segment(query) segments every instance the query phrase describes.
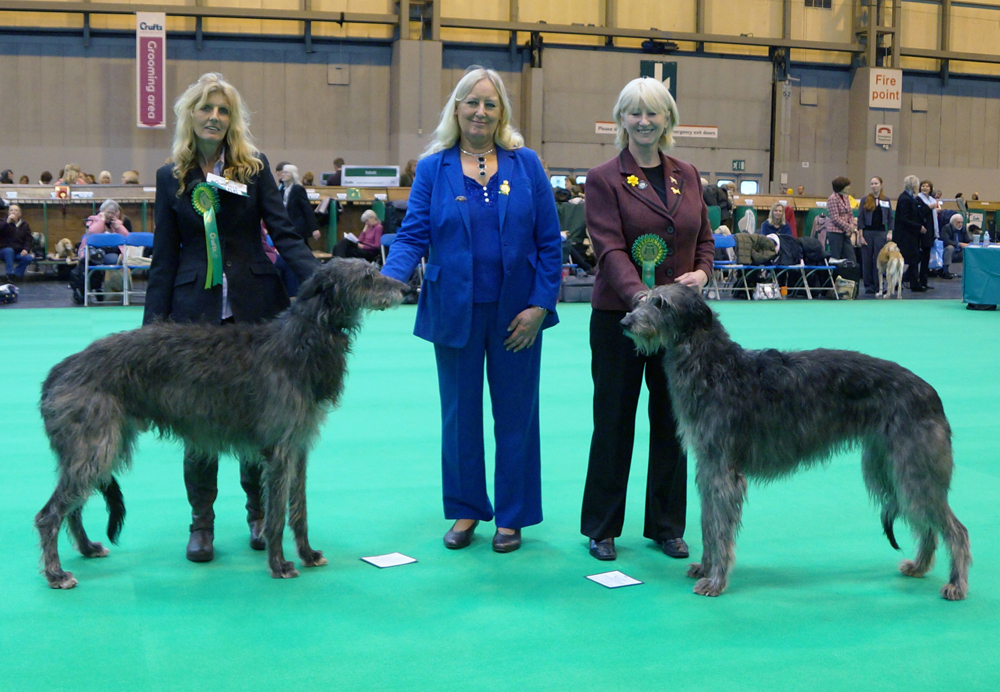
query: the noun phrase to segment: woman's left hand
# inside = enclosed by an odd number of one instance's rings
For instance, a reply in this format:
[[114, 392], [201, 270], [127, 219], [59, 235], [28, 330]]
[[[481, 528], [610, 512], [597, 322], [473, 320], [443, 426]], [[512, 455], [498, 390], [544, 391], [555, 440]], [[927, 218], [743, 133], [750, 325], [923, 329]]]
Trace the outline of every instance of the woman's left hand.
[[707, 274], [701, 269], [683, 274], [678, 277], [675, 282], [700, 290], [707, 284], [708, 278]]
[[507, 350], [519, 351], [532, 346], [536, 340], [537, 334], [547, 313], [545, 309], [532, 306], [519, 313], [508, 326], [507, 330], [511, 335], [503, 342]]

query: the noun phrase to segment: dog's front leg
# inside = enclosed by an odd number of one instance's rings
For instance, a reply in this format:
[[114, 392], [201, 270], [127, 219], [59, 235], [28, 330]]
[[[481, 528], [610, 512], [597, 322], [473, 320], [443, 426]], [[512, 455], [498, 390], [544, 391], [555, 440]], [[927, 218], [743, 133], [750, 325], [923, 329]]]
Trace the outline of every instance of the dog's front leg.
[[294, 534], [298, 553], [305, 567], [309, 567], [325, 565], [328, 561], [320, 551], [312, 549], [309, 544], [308, 535], [305, 486], [306, 482], [306, 465], [307, 455], [305, 450], [299, 450], [296, 455], [290, 487], [289, 506], [289, 524]]
[[268, 554], [268, 564], [273, 578], [293, 578], [299, 575], [293, 564], [284, 559], [282, 542], [288, 496], [289, 476], [292, 471], [292, 465], [288, 455], [271, 450], [264, 453], [264, 471], [263, 475], [265, 494], [264, 530]]
[[689, 568], [688, 574], [699, 578], [694, 587], [695, 594], [718, 597], [728, 586], [728, 576], [734, 561], [735, 535], [741, 520], [742, 505], [746, 490], [746, 480], [726, 464], [719, 464], [708, 467], [712, 470], [708, 473], [699, 465], [698, 483], [702, 507], [703, 548], [704, 554], [703, 561], [700, 565], [696, 563]]

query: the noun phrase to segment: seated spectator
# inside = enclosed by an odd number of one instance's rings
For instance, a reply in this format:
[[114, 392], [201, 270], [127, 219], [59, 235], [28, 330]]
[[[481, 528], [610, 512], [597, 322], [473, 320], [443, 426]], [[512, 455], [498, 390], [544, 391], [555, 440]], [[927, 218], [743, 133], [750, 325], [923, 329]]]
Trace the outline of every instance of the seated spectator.
[[314, 185], [314, 172], [308, 171], [302, 175], [302, 185], [306, 186], [310, 186]]
[[790, 227], [785, 218], [785, 206], [779, 202], [775, 202], [771, 207], [768, 219], [762, 222], [759, 232], [762, 235], [778, 234], [781, 235], [793, 235]]
[[341, 169], [344, 164], [344, 160], [341, 158], [336, 158], [333, 162], [333, 172], [326, 178], [325, 183], [328, 186], [341, 186], [342, 175], [341, 174]]
[[399, 183], [401, 187], [412, 187], [416, 172], [417, 160], [409, 160], [401, 173]]
[[59, 179], [56, 181], [56, 185], [69, 185], [81, 183], [81, 170], [78, 164], [71, 163], [66, 165], [60, 173]]
[[799, 185], [797, 189], [797, 195], [800, 196], [804, 196], [805, 194], [805, 189], [803, 185]]
[[[16, 204], [11, 204], [3, 221], [0, 225], [0, 254], [5, 264], [7, 282], [19, 282], [23, 277], [28, 265], [32, 263], [35, 259], [31, 251], [33, 242], [30, 228], [27, 222], [22, 219], [20, 206]], [[15, 269], [15, 259], [17, 264]]]
[[128, 170], [123, 173], [121, 179], [121, 185], [139, 185], [139, 176], [138, 171], [132, 170]]
[[22, 175], [19, 180], [19, 184], [22, 185], [26, 185], [30, 184], [30, 180], [28, 176], [26, 175]]
[[940, 229], [940, 238], [944, 244], [943, 255], [943, 265], [939, 278], [946, 279], [952, 279], [959, 275], [950, 273], [950, 264], [961, 260], [962, 250], [970, 244], [972, 239], [968, 232], [964, 227], [964, 220], [961, 214], [953, 213], [947, 223], [943, 224]]
[[82, 183], [90, 185], [96, 184], [96, 180], [92, 173], [84, 173]]
[[13, 184], [13, 171], [10, 169], [4, 169], [0, 174], [0, 184]]
[[52, 173], [46, 170], [42, 172], [41, 177], [40, 175], [39, 183], [43, 185], [51, 185], [53, 178]]
[[373, 210], [369, 209], [361, 215], [361, 219], [365, 224], [364, 228], [359, 236], [352, 240], [352, 234], [341, 239], [333, 248], [333, 254], [337, 257], [350, 257], [361, 258], [370, 262], [381, 256], [381, 245], [382, 227], [377, 215]]
[[716, 206], [720, 208], [721, 218], [721, 225], [731, 228], [733, 210], [730, 204], [730, 200], [727, 192], [715, 185], [710, 185], [705, 178], [701, 178], [703, 189], [703, 198], [707, 206]]
[[[132, 225], [130, 220], [124, 216], [118, 203], [108, 198], [102, 204], [98, 214], [88, 217], [84, 222], [86, 229], [78, 250], [78, 256], [80, 260], [72, 272], [70, 278], [70, 285], [73, 290], [73, 301], [77, 304], [83, 304], [83, 293], [85, 285], [85, 264], [83, 260], [87, 251], [87, 237], [92, 234], [99, 233], [119, 233], [125, 236], [132, 231]], [[122, 247], [117, 254], [111, 249], [104, 251], [100, 264], [117, 264], [120, 259]], [[100, 290], [103, 286], [104, 272], [96, 272], [91, 275], [90, 285], [93, 290]], [[90, 262], [95, 262], [93, 256]]]
[[973, 192], [971, 198], [971, 200], [975, 201], [979, 201], [980, 198], [978, 192]]
[[97, 183], [103, 185], [110, 185], [112, 182], [112, 177], [110, 172], [106, 170], [100, 172], [97, 179]]

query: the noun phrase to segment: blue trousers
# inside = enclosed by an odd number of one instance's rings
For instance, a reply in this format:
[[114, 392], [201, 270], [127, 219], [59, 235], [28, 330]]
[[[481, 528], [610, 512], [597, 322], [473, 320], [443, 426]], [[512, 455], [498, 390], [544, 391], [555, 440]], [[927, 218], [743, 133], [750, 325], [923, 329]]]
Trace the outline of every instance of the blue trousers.
[[505, 350], [506, 325], [497, 326], [497, 303], [474, 304], [470, 337], [464, 348], [453, 348], [435, 345], [442, 412], [442, 466], [444, 511], [447, 519], [475, 519], [488, 522], [494, 518], [494, 510], [487, 493], [483, 425], [483, 397], [484, 361], [491, 399], [496, 449], [494, 485], [496, 526], [515, 529], [540, 523], [542, 519], [541, 500], [539, 420], [539, 387], [541, 332], [532, 347], [516, 352]]
[[[27, 266], [35, 261], [34, 256], [30, 254], [23, 256], [14, 253], [13, 248], [0, 248], [0, 254], [5, 264], [6, 274], [20, 277], [24, 276]], [[15, 260], [17, 264], [16, 270], [13, 265]]]

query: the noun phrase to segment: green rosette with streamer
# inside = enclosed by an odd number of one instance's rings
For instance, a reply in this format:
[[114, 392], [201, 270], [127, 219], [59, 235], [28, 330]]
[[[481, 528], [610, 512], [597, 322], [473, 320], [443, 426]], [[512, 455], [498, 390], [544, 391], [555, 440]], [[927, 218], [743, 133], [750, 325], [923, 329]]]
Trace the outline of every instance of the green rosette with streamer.
[[632, 247], [632, 256], [635, 262], [642, 267], [642, 281], [649, 288], [653, 288], [655, 284], [655, 267], [662, 263], [667, 254], [667, 248], [665, 243], [659, 236], [652, 234], [645, 234], [636, 239]]
[[214, 286], [222, 284], [223, 271], [222, 267], [221, 248], [216, 220], [216, 215], [221, 206], [216, 190], [207, 183], [199, 183], [192, 192], [192, 203], [196, 211], [202, 215], [204, 222], [206, 241], [207, 265], [206, 280], [204, 288], [209, 289]]

